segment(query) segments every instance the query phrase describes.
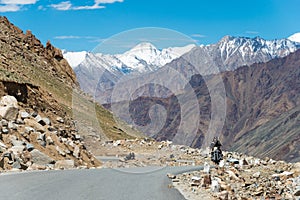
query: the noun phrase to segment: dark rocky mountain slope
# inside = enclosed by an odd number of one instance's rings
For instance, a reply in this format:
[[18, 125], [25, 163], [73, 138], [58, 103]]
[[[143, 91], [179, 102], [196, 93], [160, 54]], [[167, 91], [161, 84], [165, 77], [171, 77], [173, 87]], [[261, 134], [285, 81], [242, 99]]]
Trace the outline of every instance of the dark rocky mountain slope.
[[[299, 50], [283, 58], [277, 58], [265, 63], [254, 64], [250, 66], [243, 66], [234, 71], [224, 72], [220, 74], [224, 84], [226, 95], [226, 116], [225, 123], [222, 130], [213, 131], [213, 135], [219, 135], [221, 139], [225, 149], [238, 151], [257, 156], [267, 156], [278, 159], [282, 159], [290, 161], [299, 161], [300, 139], [299, 113], [300, 97], [300, 52]], [[193, 90], [181, 92], [175, 95], [164, 98], [169, 92], [165, 92], [162, 98], [153, 98], [155, 89], [153, 87], [144, 87], [144, 96], [142, 91], [138, 98], [134, 98], [130, 103], [130, 108], [136, 108], [131, 111], [135, 123], [141, 126], [145, 126], [151, 122], [149, 112], [149, 108], [155, 104], [163, 106], [166, 110], [166, 121], [161, 130], [152, 136], [158, 140], [173, 140], [177, 134], [185, 134], [185, 137], [191, 137], [192, 142], [187, 144], [196, 147], [205, 147], [207, 138], [212, 138], [207, 133], [211, 117], [212, 107], [211, 97], [207, 85], [216, 82], [218, 75], [212, 75], [203, 77], [197, 73], [192, 64], [186, 61], [189, 59], [178, 58], [167, 66], [180, 71], [184, 69], [191, 74], [180, 73], [191, 79], [188, 84], [194, 89]], [[185, 118], [184, 113], [179, 109], [186, 105], [194, 105], [195, 110], [197, 105], [191, 101], [195, 93], [198, 100], [200, 116], [198, 130], [196, 135], [191, 135], [178, 131], [181, 120]], [[175, 86], [179, 77], [168, 77], [168, 81], [173, 82]], [[155, 75], [168, 74], [167, 72], [160, 71]], [[151, 130], [144, 131], [151, 136]], [[178, 99], [181, 99], [182, 103], [178, 103]], [[189, 118], [196, 121], [198, 118]], [[194, 57], [190, 53], [189, 58]]]

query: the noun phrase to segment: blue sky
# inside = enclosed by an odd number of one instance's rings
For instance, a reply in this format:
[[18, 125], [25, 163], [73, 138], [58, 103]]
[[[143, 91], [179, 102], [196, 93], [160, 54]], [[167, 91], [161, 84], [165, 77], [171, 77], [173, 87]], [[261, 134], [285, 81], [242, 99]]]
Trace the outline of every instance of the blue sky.
[[[258, 36], [268, 39], [274, 39], [285, 38], [296, 32], [300, 32], [300, 11], [300, 0], [206, 0], [184, 0], [186, 1], [175, 0], [68, 0], [0, 0], [0, 15], [5, 16], [12, 22], [23, 30], [31, 30], [44, 44], [48, 39], [57, 47], [73, 51], [88, 50], [94, 49], [98, 44], [106, 39], [122, 32], [137, 28], [150, 27], [157, 27], [174, 30], [179, 32], [194, 40], [199, 44], [208, 44], [215, 43], [226, 35], [254, 37]], [[170, 43], [166, 43], [161, 46], [173, 45]], [[141, 37], [144, 35], [138, 35], [135, 37]]]

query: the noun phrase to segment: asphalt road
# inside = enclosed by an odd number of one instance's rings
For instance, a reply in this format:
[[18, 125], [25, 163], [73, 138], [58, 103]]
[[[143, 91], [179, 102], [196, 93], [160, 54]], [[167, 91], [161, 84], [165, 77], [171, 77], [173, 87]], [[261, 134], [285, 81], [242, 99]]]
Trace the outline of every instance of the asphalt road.
[[170, 182], [166, 175], [168, 173], [177, 174], [189, 171], [202, 170], [202, 166], [192, 166], [190, 167], [170, 167], [162, 168], [148, 167], [140, 168], [118, 169], [103, 169], [81, 170], [49, 171], [43, 171], [8, 174], [0, 174], [0, 199], [11, 200], [183, 200], [184, 198], [176, 189], [167, 187]]

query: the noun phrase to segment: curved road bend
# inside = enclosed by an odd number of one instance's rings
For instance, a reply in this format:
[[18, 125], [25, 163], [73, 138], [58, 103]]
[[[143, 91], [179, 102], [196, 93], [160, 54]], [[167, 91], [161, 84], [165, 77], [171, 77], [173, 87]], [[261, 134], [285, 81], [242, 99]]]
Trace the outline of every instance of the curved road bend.
[[183, 200], [184, 198], [175, 188], [168, 188], [169, 180], [166, 175], [168, 173], [176, 174], [203, 169], [203, 166], [188, 166], [186, 167], [164, 167], [166, 168], [151, 167], [120, 169], [103, 169], [81, 170], [49, 171], [44, 171], [9, 174], [4, 174], [0, 175], [0, 199], [11, 200]]

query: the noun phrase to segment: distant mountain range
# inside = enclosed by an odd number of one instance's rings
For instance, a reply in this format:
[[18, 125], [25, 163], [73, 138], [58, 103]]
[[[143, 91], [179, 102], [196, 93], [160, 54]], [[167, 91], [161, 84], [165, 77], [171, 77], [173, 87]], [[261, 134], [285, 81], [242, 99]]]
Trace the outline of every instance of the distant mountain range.
[[88, 60], [90, 59], [94, 60], [98, 63], [99, 67], [104, 67], [109, 71], [113, 73], [117, 71], [121, 72], [125, 74], [136, 72], [141, 73], [155, 70], [160, 67], [161, 67], [191, 50], [193, 48], [197, 46], [193, 44], [182, 47], [173, 47], [167, 48], [160, 50], [150, 43], [144, 42], [137, 45], [128, 51], [122, 54], [117, 54], [113, 55], [98, 53], [90, 53], [85, 51], [79, 52], [71, 52], [65, 51], [63, 52], [64, 56], [68, 61], [73, 68], [82, 66], [89, 67], [96, 67], [94, 61]]
[[[174, 60], [189, 52], [194, 51], [198, 55], [194, 58], [186, 58], [192, 60], [196, 58], [199, 65], [198, 67], [202, 75], [214, 74], [223, 71], [232, 71], [243, 65], [250, 65], [254, 63], [266, 62], [272, 59], [286, 56], [300, 48], [300, 43], [295, 42], [288, 39], [272, 40], [265, 40], [259, 37], [253, 38], [224, 36], [217, 44], [196, 46], [192, 44], [184, 47], [172, 47], [160, 50], [149, 43], [141, 43], [125, 53], [113, 55], [97, 53], [84, 52], [70, 52], [64, 51], [63, 54], [73, 68], [76, 74], [81, 87], [84, 91], [96, 97], [98, 102], [104, 104], [111, 103], [111, 94], [116, 83], [125, 76], [132, 75], [143, 75], [155, 71]], [[187, 69], [183, 66], [177, 69], [180, 73], [193, 75], [195, 71]], [[296, 34], [289, 39], [297, 40]]]
[[[222, 130], [215, 130], [214, 134], [220, 136], [225, 148], [259, 156], [269, 156], [273, 158], [299, 162], [299, 148], [296, 144], [300, 143], [299, 130], [300, 81], [299, 64], [300, 57], [299, 52], [298, 33], [288, 39], [272, 40], [265, 40], [259, 37], [251, 38], [225, 36], [216, 44], [175, 48], [159, 51], [152, 45], [148, 43], [143, 43], [123, 54], [115, 55], [109, 55], [86, 53], [83, 61], [73, 68], [83, 90], [93, 95], [98, 102], [118, 109], [113, 111], [118, 117], [130, 124], [135, 124], [139, 130], [158, 140], [172, 140], [178, 141], [178, 134], [180, 142], [195, 147], [202, 147], [209, 140], [208, 129], [212, 117], [212, 105], [211, 92], [207, 85], [215, 83], [218, 76], [224, 82], [226, 105], [225, 123]], [[181, 125], [183, 119], [189, 119], [182, 125], [188, 127], [192, 122], [199, 123], [198, 130], [183, 131]], [[179, 52], [173, 50], [183, 50], [175, 56], [168, 56], [162, 52]], [[199, 113], [191, 112], [199, 106]], [[69, 57], [71, 53], [66, 52], [65, 57]], [[183, 112], [184, 108], [189, 112]], [[153, 84], [156, 79], [157, 84]], [[189, 134], [194, 131], [194, 135]]]
[[[191, 50], [196, 46], [192, 44], [184, 47], [175, 47], [159, 50], [150, 43], [141, 43], [130, 50], [122, 54], [111, 55], [98, 53], [80, 52], [68, 52], [64, 51], [64, 56], [72, 66], [80, 83], [81, 88], [88, 93], [94, 96], [99, 96], [98, 101], [102, 103], [110, 103], [110, 98], [113, 87], [122, 77], [131, 74], [144, 74], [148, 72], [154, 71]], [[94, 91], [98, 90], [98, 92]]]

